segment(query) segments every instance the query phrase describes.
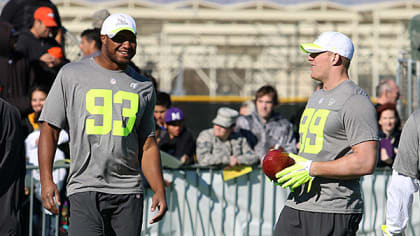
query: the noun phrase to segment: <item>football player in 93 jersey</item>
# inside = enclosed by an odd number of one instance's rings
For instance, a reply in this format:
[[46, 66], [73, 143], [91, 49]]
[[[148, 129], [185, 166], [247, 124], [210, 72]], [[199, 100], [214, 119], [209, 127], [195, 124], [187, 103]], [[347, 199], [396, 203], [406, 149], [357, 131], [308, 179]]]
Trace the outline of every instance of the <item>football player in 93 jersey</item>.
[[40, 118], [42, 122], [39, 144], [39, 161], [42, 190], [41, 196], [44, 207], [54, 213], [58, 213], [57, 205], [61, 204], [58, 190], [52, 179], [52, 165], [59, 129], [68, 129], [70, 136], [70, 152], [71, 160], [66, 192], [70, 201], [69, 235], [140, 235], [142, 223], [143, 201], [143, 192], [140, 168], [155, 193], [152, 200], [151, 211], [159, 210], [149, 223], [157, 222], [162, 218], [167, 210], [159, 153], [155, 138], [155, 126], [153, 115], [156, 95], [151, 81], [135, 72], [132, 68], [127, 66], [130, 60], [136, 54], [136, 25], [133, 18], [125, 14], [113, 14], [104, 20], [101, 30], [101, 40], [103, 45], [99, 56], [68, 64], [61, 69], [49, 93]]
[[274, 231], [274, 235], [356, 235], [363, 211], [363, 206], [359, 180], [361, 176], [372, 173], [375, 168], [377, 151], [378, 131], [375, 109], [366, 92], [349, 79], [348, 70], [354, 51], [353, 43], [347, 36], [338, 32], [324, 32], [312, 43], [301, 44], [301, 49], [308, 54], [308, 60], [312, 66], [311, 77], [316, 80], [323, 83], [324, 87], [313, 94], [310, 98], [302, 115], [299, 128], [300, 140], [300, 149], [298, 155], [288, 154], [295, 160], [295, 164], [281, 171], [276, 174], [277, 182], [283, 187], [293, 189], [280, 215]]

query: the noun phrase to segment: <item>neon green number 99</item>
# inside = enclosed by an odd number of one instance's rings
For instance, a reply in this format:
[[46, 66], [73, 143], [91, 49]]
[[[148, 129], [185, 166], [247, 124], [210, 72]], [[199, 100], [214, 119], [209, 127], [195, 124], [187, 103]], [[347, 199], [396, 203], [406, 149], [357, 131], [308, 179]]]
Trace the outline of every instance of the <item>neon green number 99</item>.
[[[97, 115], [102, 115], [102, 125], [95, 125], [95, 118], [86, 118], [86, 134], [99, 135], [103, 135], [107, 134], [112, 131], [112, 135], [119, 136], [126, 136], [130, 134], [134, 126], [138, 109], [138, 94], [122, 91], [118, 91], [113, 97], [112, 90], [100, 89], [91, 89], [86, 94], [86, 109], [90, 114]], [[122, 120], [113, 120], [112, 114], [114, 104], [120, 104], [122, 117], [127, 117], [128, 119], [124, 128]], [[123, 108], [122, 105], [124, 100], [130, 101], [130, 108]], [[103, 102], [103, 105], [96, 105], [95, 99], [102, 98]]]
[[302, 115], [302, 116], [299, 128], [300, 138], [300, 149], [303, 150], [305, 149], [306, 140], [307, 132], [312, 117], [315, 110], [314, 108], [308, 108], [310, 109], [305, 109]]
[[324, 135], [324, 130], [327, 119], [330, 112], [329, 110], [322, 109], [316, 110], [316, 112], [314, 108], [305, 109], [305, 110], [302, 116], [299, 132], [301, 134], [300, 145], [301, 152], [315, 154], [319, 153], [323, 149]]

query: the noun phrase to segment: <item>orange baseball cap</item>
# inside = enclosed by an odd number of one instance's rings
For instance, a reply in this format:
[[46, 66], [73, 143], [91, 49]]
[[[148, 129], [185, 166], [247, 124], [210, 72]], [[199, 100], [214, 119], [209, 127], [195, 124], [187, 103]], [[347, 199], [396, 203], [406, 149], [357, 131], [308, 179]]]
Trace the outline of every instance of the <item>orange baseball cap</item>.
[[57, 47], [52, 47], [48, 49], [48, 53], [57, 58], [58, 59], [60, 59], [64, 57], [63, 52], [61, 47], [55, 46]]
[[56, 27], [57, 25], [57, 24], [54, 18], [54, 14], [52, 9], [48, 7], [39, 7], [34, 13], [34, 19], [39, 20], [46, 26], [49, 27]]

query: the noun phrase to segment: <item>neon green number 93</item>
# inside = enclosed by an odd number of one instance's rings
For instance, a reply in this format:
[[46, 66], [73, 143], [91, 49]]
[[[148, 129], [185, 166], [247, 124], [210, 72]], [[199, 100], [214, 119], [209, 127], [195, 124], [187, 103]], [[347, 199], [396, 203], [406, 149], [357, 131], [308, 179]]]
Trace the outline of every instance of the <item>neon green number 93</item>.
[[[86, 109], [90, 114], [102, 116], [102, 125], [95, 125], [95, 118], [87, 118], [85, 130], [86, 134], [101, 135], [105, 135], [112, 131], [112, 135], [119, 136], [126, 136], [131, 133], [134, 126], [138, 109], [138, 94], [124, 91], [119, 91], [113, 95], [112, 90], [102, 89], [91, 89], [86, 94]], [[113, 114], [113, 104], [121, 104], [121, 115], [128, 118], [123, 127], [123, 120], [113, 120], [112, 114]], [[122, 108], [123, 100], [127, 100], [130, 104], [130, 108]], [[98, 98], [102, 99], [103, 103], [104, 104], [98, 105], [94, 102]]]

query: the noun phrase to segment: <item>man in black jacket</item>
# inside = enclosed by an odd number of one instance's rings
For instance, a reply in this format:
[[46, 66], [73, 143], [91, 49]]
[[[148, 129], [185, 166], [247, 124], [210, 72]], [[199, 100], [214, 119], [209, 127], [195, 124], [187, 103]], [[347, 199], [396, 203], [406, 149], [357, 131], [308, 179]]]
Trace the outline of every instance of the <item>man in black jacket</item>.
[[27, 115], [31, 109], [28, 95], [30, 89], [33, 85], [34, 80], [34, 76], [33, 72], [30, 68], [29, 60], [26, 59], [23, 55], [16, 52], [15, 49], [15, 45], [17, 37], [16, 33], [10, 24], [5, 22], [0, 22], [0, 82], [3, 86], [2, 97], [11, 104], [18, 108], [22, 117]]
[[68, 62], [64, 57], [63, 51], [61, 47], [55, 39], [51, 37], [54, 28], [58, 26], [54, 16], [54, 12], [51, 8], [42, 6], [36, 9], [33, 15], [34, 21], [29, 31], [24, 31], [20, 33], [16, 44], [16, 50], [28, 58], [32, 68], [34, 69], [35, 77], [35, 84], [50, 88], [61, 66]]
[[20, 126], [20, 117], [17, 109], [2, 99], [0, 97], [0, 180], [0, 235], [14, 236], [18, 235], [22, 235], [22, 226], [21, 207], [24, 196], [25, 163], [24, 144]]

